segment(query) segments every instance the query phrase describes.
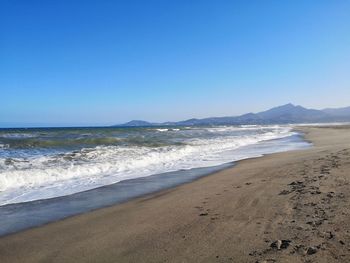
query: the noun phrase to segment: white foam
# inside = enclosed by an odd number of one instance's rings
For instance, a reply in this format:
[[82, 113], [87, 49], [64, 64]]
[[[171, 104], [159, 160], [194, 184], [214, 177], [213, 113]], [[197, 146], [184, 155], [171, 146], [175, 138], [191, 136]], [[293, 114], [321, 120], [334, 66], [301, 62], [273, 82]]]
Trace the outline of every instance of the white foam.
[[263, 130], [264, 126], [239, 128], [235, 127], [229, 127], [207, 128], [217, 132], [228, 132], [240, 129], [259, 129], [263, 131], [250, 135], [237, 135], [217, 137], [204, 139], [194, 138], [188, 140], [185, 145], [176, 145], [160, 147], [122, 146], [100, 146], [93, 148], [83, 149], [79, 152], [63, 154], [52, 156], [40, 156], [23, 159], [11, 159], [11, 165], [8, 164], [9, 160], [4, 158], [0, 159], [0, 205], [48, 198], [66, 195], [129, 179], [184, 169], [213, 166], [248, 157], [240, 155], [234, 156], [231, 152], [244, 146], [255, 144], [262, 141], [286, 137], [293, 134], [290, 127], [269, 127], [268, 132]]
[[37, 137], [37, 134], [23, 133], [3, 133], [5, 134], [0, 134], [0, 137], [12, 139], [31, 138]]

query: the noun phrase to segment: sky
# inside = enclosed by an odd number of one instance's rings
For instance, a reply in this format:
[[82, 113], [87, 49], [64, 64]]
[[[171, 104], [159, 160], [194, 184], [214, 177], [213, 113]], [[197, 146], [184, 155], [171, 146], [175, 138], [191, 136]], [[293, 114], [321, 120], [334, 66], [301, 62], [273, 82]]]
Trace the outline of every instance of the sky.
[[139, 119], [157, 122], [216, 116], [232, 116], [250, 112], [256, 112], [290, 102], [310, 108], [341, 107], [350, 105], [350, 0], [284, 0], [238, 0], [234, 1], [176, 0], [172, 1], [156, 0], [139, 1], [43, 0], [1, 0], [0, 8], [0, 126], [53, 126], [108, 125]]

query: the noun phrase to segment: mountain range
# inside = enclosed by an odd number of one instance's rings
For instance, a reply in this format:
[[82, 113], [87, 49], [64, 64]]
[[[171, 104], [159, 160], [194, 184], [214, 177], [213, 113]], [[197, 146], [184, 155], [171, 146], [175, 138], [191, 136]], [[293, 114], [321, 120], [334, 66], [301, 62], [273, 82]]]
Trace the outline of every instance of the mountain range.
[[182, 121], [174, 122], [155, 123], [139, 120], [133, 120], [124, 124], [114, 125], [119, 127], [123, 126], [128, 127], [155, 126], [180, 126], [209, 125], [243, 125], [266, 124], [284, 124], [307, 123], [343, 122], [350, 122], [350, 107], [340, 108], [328, 108], [321, 110], [309, 109], [289, 103], [285, 105], [280, 106], [264, 111], [256, 113], [249, 113], [238, 116], [218, 117], [214, 117], [199, 119], [194, 118]]

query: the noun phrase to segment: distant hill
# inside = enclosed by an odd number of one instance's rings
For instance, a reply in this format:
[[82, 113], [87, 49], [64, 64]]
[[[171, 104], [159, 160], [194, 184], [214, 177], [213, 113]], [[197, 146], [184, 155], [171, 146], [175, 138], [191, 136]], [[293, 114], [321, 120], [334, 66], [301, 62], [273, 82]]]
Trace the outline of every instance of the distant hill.
[[116, 125], [114, 126], [127, 126], [131, 127], [140, 126], [150, 126], [173, 125], [183, 125], [187, 126], [202, 125], [242, 125], [265, 124], [282, 124], [305, 123], [341, 122], [350, 122], [350, 107], [342, 108], [330, 108], [322, 110], [309, 109], [289, 103], [285, 105], [280, 106], [258, 113], [249, 113], [239, 116], [215, 117], [200, 119], [192, 119], [176, 122], [154, 123], [138, 120], [134, 120], [124, 124]]
[[276, 107], [266, 111], [255, 114], [263, 120], [274, 123], [290, 123], [311, 122], [321, 122], [329, 117], [325, 112], [318, 110], [311, 109], [307, 109], [301, 106], [296, 106], [292, 104], [287, 104], [282, 106]]
[[323, 110], [323, 112], [324, 112], [330, 115], [337, 116], [343, 116], [347, 117], [350, 116], [350, 107], [346, 107], [344, 108], [328, 108]]
[[130, 127], [137, 126], [152, 126], [153, 124], [146, 121], [138, 120], [133, 120], [131, 121], [130, 121], [126, 123], [121, 125], [116, 125], [119, 126], [126, 126]]

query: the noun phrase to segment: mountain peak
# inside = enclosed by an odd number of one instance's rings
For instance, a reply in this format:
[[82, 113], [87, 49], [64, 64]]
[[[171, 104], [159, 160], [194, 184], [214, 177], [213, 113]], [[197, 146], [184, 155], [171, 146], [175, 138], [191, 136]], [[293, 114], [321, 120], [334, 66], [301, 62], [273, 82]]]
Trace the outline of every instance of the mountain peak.
[[130, 121], [124, 124], [121, 125], [123, 126], [149, 126], [153, 124], [151, 123], [146, 121], [140, 120], [134, 120]]
[[279, 109], [284, 108], [289, 108], [287, 109], [296, 108], [304, 108], [298, 105], [295, 105], [291, 103], [288, 103], [286, 104], [272, 108], [272, 109], [281, 108]]
[[281, 107], [287, 107], [285, 106], [291, 107], [293, 107], [297, 106], [291, 103], [288, 103], [284, 105], [281, 105]]

